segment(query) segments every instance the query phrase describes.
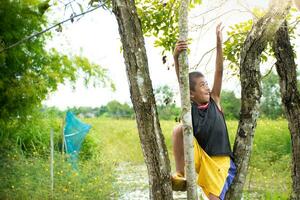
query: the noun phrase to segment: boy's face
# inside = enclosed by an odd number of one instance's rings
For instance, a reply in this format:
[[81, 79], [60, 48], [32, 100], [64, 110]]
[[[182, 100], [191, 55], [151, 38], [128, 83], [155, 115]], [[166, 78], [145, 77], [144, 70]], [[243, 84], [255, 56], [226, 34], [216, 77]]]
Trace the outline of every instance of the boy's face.
[[208, 86], [207, 82], [204, 77], [199, 77], [194, 80], [196, 84], [195, 85], [195, 91], [191, 91], [191, 99], [197, 103], [200, 104], [204, 104], [208, 102], [209, 102], [210, 96], [210, 88]]

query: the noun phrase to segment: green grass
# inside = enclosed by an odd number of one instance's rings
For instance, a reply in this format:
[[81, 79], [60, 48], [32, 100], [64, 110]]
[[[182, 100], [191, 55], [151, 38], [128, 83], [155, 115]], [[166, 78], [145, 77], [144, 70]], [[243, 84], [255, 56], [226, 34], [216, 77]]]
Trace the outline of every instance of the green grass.
[[[258, 120], [257, 128], [255, 134], [252, 155], [250, 161], [249, 171], [244, 188], [245, 190], [245, 199], [258, 199], [286, 199], [289, 195], [291, 188], [290, 168], [291, 150], [290, 134], [289, 133], [286, 120]], [[103, 142], [103, 153], [106, 154], [117, 163], [120, 162], [130, 162], [136, 164], [141, 164], [144, 162], [135, 121], [131, 120], [89, 119], [88, 122], [94, 126], [92, 131], [93, 137], [100, 138]], [[174, 170], [174, 163], [171, 140], [172, 132], [173, 128], [176, 124], [176, 122], [170, 121], [161, 121], [161, 125], [172, 166]], [[238, 121], [227, 121], [228, 128], [231, 144], [233, 146], [238, 124]]]
[[290, 135], [288, 129], [288, 123], [284, 120], [278, 120], [274, 121], [268, 120], [259, 120], [256, 133], [255, 133], [253, 150], [250, 162], [250, 167], [245, 186], [245, 189], [251, 192], [253, 191], [259, 194], [260, 199], [288, 199], [291, 191], [291, 146]]
[[[0, 144], [0, 199], [89, 199], [106, 199], [117, 198], [118, 193], [115, 183], [116, 176], [110, 160], [103, 154], [101, 141], [88, 134], [85, 139], [80, 156], [80, 161], [78, 164], [78, 170], [73, 170], [71, 164], [66, 160], [67, 155], [62, 155], [60, 151], [61, 146], [62, 120], [54, 118], [46, 118], [36, 118], [24, 124], [13, 130], [10, 134], [2, 132]], [[55, 131], [54, 140], [55, 145], [54, 174], [54, 191], [51, 193], [50, 164], [50, 152], [49, 147], [50, 131], [51, 127]]]
[[[118, 192], [118, 186], [114, 183], [116, 182], [115, 167], [120, 163], [127, 162], [138, 165], [144, 163], [136, 122], [133, 120], [121, 120], [103, 118], [83, 120], [93, 126], [84, 143], [79, 166], [79, 173], [72, 171], [70, 165], [66, 162], [64, 162], [58, 150], [58, 146], [61, 122], [52, 123], [56, 134], [55, 183], [54, 199], [106, 199], [117, 198]], [[286, 120], [259, 120], [256, 131], [255, 136], [252, 155], [250, 161], [250, 166], [245, 186], [245, 199], [287, 199], [291, 189], [290, 167], [291, 143]], [[1, 152], [0, 163], [0, 199], [50, 199], [51, 195], [50, 188], [49, 155], [48, 157], [48, 141], [46, 144], [32, 145], [31, 153], [23, 155], [20, 150], [7, 149]], [[177, 124], [172, 121], [161, 121], [161, 124], [173, 170], [174, 170], [174, 163], [171, 140], [173, 127]], [[227, 121], [231, 144], [233, 145], [238, 123], [237, 121]], [[39, 125], [37, 129], [39, 131], [38, 138], [38, 142], [44, 141], [49, 135], [49, 125], [44, 131]], [[27, 140], [31, 136], [27, 133], [26, 138], [27, 143], [30, 144]], [[41, 127], [45, 127], [47, 123], [45, 121]], [[31, 130], [31, 134], [35, 134], [35, 130]], [[43, 148], [41, 150], [34, 148]], [[20, 131], [19, 136], [22, 135]]]
[[55, 157], [54, 168], [54, 190], [52, 194], [51, 190], [50, 167], [50, 162], [49, 160], [39, 156], [33, 156], [27, 157], [16, 151], [7, 154], [5, 158], [1, 157], [0, 170], [0, 180], [1, 184], [0, 193], [0, 199], [81, 199], [109, 199], [118, 195], [113, 184], [115, 180], [114, 172], [109, 163], [102, 159], [95, 157], [87, 161], [83, 161], [79, 163], [78, 170], [73, 170], [71, 164], [63, 160], [61, 155], [57, 152]]

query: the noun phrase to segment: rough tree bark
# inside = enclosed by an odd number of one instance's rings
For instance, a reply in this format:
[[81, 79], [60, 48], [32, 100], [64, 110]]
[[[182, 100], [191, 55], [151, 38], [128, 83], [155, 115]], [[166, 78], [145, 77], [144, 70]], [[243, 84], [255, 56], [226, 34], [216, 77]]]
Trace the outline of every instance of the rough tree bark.
[[287, 120], [291, 136], [292, 148], [292, 164], [291, 168], [293, 184], [292, 185], [292, 189], [291, 200], [300, 200], [300, 94], [297, 88], [297, 76], [296, 65], [294, 59], [294, 54], [292, 46], [290, 42], [288, 31], [288, 26], [286, 20], [276, 33], [275, 38], [273, 44], [273, 50], [275, 54], [277, 61], [275, 65], [279, 76], [280, 89], [282, 102]]
[[261, 59], [261, 53], [265, 48], [269, 39], [274, 35], [282, 23], [290, 7], [290, 1], [282, 1], [280, 4], [274, 3], [279, 0], [275, 0], [271, 5], [268, 12], [254, 24], [245, 41], [241, 51], [240, 66], [241, 96], [241, 108], [239, 124], [233, 150], [235, 163], [237, 167], [237, 173], [232, 185], [226, 195], [226, 199], [237, 200], [241, 199], [248, 168], [256, 126], [256, 122], [260, 112], [258, 111], [261, 95], [261, 76], [259, 68]]
[[170, 163], [166, 147], [159, 122], [151, 80], [149, 76], [149, 72], [146, 51], [144, 44], [144, 40], [140, 21], [137, 14], [134, 0], [113, 0], [113, 11], [116, 17], [119, 27], [119, 34], [120, 34], [123, 47], [123, 55], [125, 59], [126, 70], [130, 88], [131, 98], [135, 112], [139, 135], [145, 161], [148, 170], [150, 191], [150, 200], [167, 200], [172, 199], [172, 191], [170, 175]]
[[[188, 77], [189, 72], [188, 57], [186, 49], [179, 56], [179, 81], [181, 98], [182, 118], [183, 129], [184, 139], [184, 149], [185, 165], [187, 184], [187, 200], [193, 200], [198, 199], [196, 181], [196, 177], [194, 159], [193, 134], [191, 112], [190, 98], [189, 81]], [[179, 12], [179, 41], [187, 41], [188, 37], [188, 8], [189, 0], [182, 0]]]

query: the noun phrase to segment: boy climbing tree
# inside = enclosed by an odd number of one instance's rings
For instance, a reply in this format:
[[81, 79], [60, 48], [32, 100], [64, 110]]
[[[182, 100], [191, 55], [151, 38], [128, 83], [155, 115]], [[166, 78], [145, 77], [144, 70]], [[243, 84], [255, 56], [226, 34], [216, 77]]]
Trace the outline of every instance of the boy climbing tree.
[[[223, 69], [222, 34], [221, 22], [216, 28], [217, 47], [215, 75], [212, 90], [210, 90], [203, 74], [197, 71], [189, 73], [189, 77], [192, 121], [194, 138], [194, 149], [195, 169], [198, 174], [197, 183], [202, 189], [209, 199], [213, 200], [218, 199], [224, 199], [226, 193], [236, 173], [236, 168], [233, 162], [233, 156], [229, 140], [227, 128], [221, 106], [221, 100], [220, 96], [221, 92]], [[174, 128], [173, 135], [173, 149], [175, 160], [176, 172], [172, 177], [172, 188], [176, 191], [182, 191], [186, 190], [185, 168], [184, 158], [183, 137], [182, 123]], [[186, 41], [179, 41], [176, 45], [173, 56], [174, 58], [176, 74], [179, 81], [179, 67], [178, 58], [180, 53], [188, 48]]]

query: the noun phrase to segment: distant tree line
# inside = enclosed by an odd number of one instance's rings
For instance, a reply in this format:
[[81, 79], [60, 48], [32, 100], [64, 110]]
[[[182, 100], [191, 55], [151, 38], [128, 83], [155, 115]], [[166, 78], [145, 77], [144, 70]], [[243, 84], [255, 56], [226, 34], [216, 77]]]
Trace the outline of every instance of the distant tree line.
[[[272, 71], [270, 74], [262, 79], [262, 87], [263, 93], [262, 100], [260, 108], [261, 117], [266, 118], [272, 119], [283, 118], [283, 112], [281, 104], [279, 87], [278, 82], [278, 78]], [[89, 107], [74, 107], [66, 109], [72, 112], [76, 115], [80, 117], [88, 118], [99, 117], [105, 117], [119, 119], [135, 119], [135, 114], [132, 105], [128, 103], [123, 103], [113, 100], [104, 105], [95, 108]], [[165, 120], [172, 120], [179, 121], [180, 115], [180, 108], [176, 105], [174, 92], [169, 86], [165, 85], [161, 86], [154, 90], [157, 106], [158, 112], [160, 119]], [[234, 120], [239, 118], [240, 106], [240, 98], [236, 97], [234, 92], [229, 90], [222, 90], [222, 110], [226, 118]], [[55, 114], [60, 117], [64, 116], [65, 111], [61, 111], [54, 107], [50, 107], [46, 108], [48, 112]]]

